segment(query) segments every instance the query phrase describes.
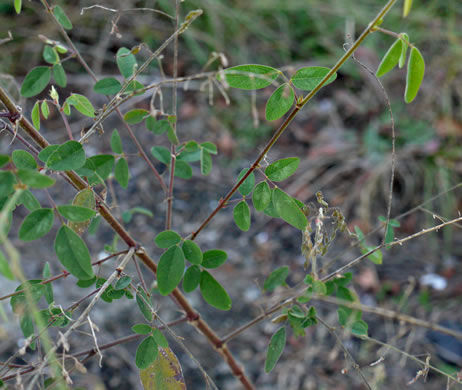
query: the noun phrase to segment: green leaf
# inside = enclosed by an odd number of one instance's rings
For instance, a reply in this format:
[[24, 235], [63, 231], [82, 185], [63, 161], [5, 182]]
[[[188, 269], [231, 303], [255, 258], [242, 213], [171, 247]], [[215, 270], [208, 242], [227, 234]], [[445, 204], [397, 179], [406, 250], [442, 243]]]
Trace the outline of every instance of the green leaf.
[[[294, 86], [299, 89], [308, 91], [313, 90], [330, 71], [330, 69], [325, 67], [314, 66], [312, 67], [307, 67], [299, 69], [292, 78], [291, 80]], [[335, 72], [327, 81], [324, 85], [325, 86], [331, 83], [336, 79], [337, 75]]]
[[155, 237], [155, 241], [156, 245], [160, 248], [169, 248], [174, 245], [178, 244], [181, 240], [181, 236], [177, 233], [171, 230], [167, 230], [160, 233]]
[[48, 120], [49, 113], [49, 109], [48, 104], [46, 100], [43, 100], [41, 104], [41, 110], [42, 114], [46, 120], [47, 118]]
[[155, 146], [151, 148], [151, 154], [159, 161], [167, 165], [169, 165], [170, 164], [171, 154], [170, 150], [163, 146]]
[[394, 43], [389, 49], [383, 58], [376, 72], [376, 77], [381, 77], [393, 69], [399, 62], [402, 53], [403, 43], [401, 39], [397, 39]]
[[124, 116], [124, 120], [129, 124], [137, 124], [143, 121], [149, 113], [147, 110], [143, 109], [135, 109], [128, 111]]
[[118, 93], [120, 91], [121, 87], [121, 83], [116, 79], [112, 77], [107, 77], [109, 78], [104, 78], [96, 82], [93, 88], [94, 92], [99, 94], [108, 95], [114, 95]]
[[327, 291], [327, 289], [326, 284], [319, 280], [314, 280], [312, 285], [312, 289], [313, 293], [320, 295], [326, 295]]
[[269, 165], [265, 170], [265, 175], [272, 181], [278, 182], [286, 179], [295, 173], [300, 163], [300, 159], [295, 157], [291, 157], [289, 158], [281, 159]]
[[96, 213], [93, 209], [85, 207], [74, 205], [61, 205], [57, 207], [58, 212], [64, 217], [70, 221], [75, 222], [83, 222], [88, 220], [94, 217]]
[[250, 212], [249, 206], [248, 206], [246, 201], [242, 200], [234, 207], [233, 212], [233, 216], [235, 224], [243, 231], [247, 231], [249, 230], [251, 221]]
[[22, 6], [22, 0], [14, 0], [14, 7], [17, 14], [20, 14]]
[[149, 116], [146, 120], [145, 124], [148, 130], [152, 131], [155, 135], [160, 135], [165, 133], [169, 131], [172, 127], [169, 121], [165, 119], [160, 120], [156, 121], [152, 116]]
[[48, 158], [46, 162], [47, 167], [53, 170], [59, 171], [72, 170], [77, 169], [83, 166], [86, 161], [85, 152], [81, 144], [77, 141], [71, 140], [59, 146]]
[[39, 160], [45, 163], [46, 163], [48, 159], [61, 145], [50, 145], [40, 151], [38, 155]]
[[101, 154], [102, 155], [97, 155], [89, 158], [88, 160], [92, 163], [93, 163], [96, 169], [96, 173], [104, 180], [107, 179], [110, 174], [111, 173], [114, 166], [115, 159], [113, 155], [109, 155]]
[[[72, 205], [77, 206], [84, 207], [89, 209], [94, 210], [96, 206], [95, 195], [93, 191], [89, 188], [80, 191], [76, 194], [73, 200]], [[82, 235], [85, 230], [89, 227], [91, 221], [87, 221], [83, 222], [69, 222], [68, 225], [71, 229], [77, 233], [77, 234]]]
[[12, 154], [12, 160], [15, 165], [17, 168], [32, 169], [36, 169], [38, 166], [34, 157], [29, 153], [23, 150], [14, 150]]
[[143, 84], [136, 80], [134, 80], [130, 83], [129, 83], [124, 93], [124, 95], [133, 94], [133, 96], [139, 96], [143, 94], [144, 93], [143, 91], [137, 92], [135, 92], [141, 90], [144, 88]]
[[211, 142], [205, 142], [200, 144], [200, 147], [204, 149], [211, 154], [217, 155], [216, 154], [218, 153], [216, 145]]
[[137, 334], [141, 334], [144, 335], [149, 334], [152, 332], [152, 328], [150, 325], [144, 324], [136, 324], [131, 327], [132, 331]]
[[40, 110], [39, 101], [36, 101], [31, 112], [31, 117], [34, 127], [38, 130], [40, 130]]
[[[382, 253], [379, 249], [368, 256], [368, 259], [374, 263], [381, 266], [383, 259]], [[375, 249], [375, 247], [369, 246], [363, 246], [362, 249], [363, 254], [364, 254], [374, 249]]]
[[114, 172], [115, 178], [120, 185], [121, 187], [126, 188], [128, 187], [128, 183], [130, 178], [130, 174], [127, 161], [126, 162], [125, 158], [120, 158], [117, 162], [115, 166]]
[[[253, 172], [252, 172], [239, 187], [238, 190], [243, 196], [245, 196], [251, 193], [255, 184], [255, 176]], [[238, 181], [247, 173], [249, 169], [245, 167], [240, 173], [238, 179]]]
[[[43, 281], [39, 280], [30, 280], [21, 284], [16, 288], [15, 292], [23, 290], [28, 286], [32, 299], [32, 300], [36, 305], [40, 299], [43, 295], [45, 290], [44, 285], [40, 284]], [[25, 312], [33, 310], [29, 306], [28, 301], [26, 297], [25, 291], [11, 297], [10, 304], [12, 309], [15, 314], [21, 315]]]
[[10, 159], [10, 157], [9, 156], [4, 154], [0, 154], [0, 168], [4, 166], [9, 163]]
[[[30, 314], [31, 313], [27, 313], [21, 317], [20, 320], [20, 327], [23, 333], [24, 337], [25, 338], [29, 338], [28, 337], [33, 335], [34, 333], [34, 327], [33, 320]], [[35, 348], [35, 342], [30, 345], [30, 349], [34, 350]]]
[[276, 89], [268, 100], [266, 106], [266, 119], [270, 121], [275, 120], [280, 118], [287, 113], [292, 106], [294, 102], [295, 98], [295, 94], [292, 88], [288, 83], [284, 83]]
[[13, 280], [15, 279], [14, 275], [12, 272], [8, 262], [0, 248], [0, 274], [1, 274], [8, 279]]
[[224, 250], [212, 249], [214, 250], [209, 250], [203, 253], [202, 264], [203, 267], [211, 269], [216, 268], [222, 265], [227, 259], [227, 254]]
[[33, 195], [31, 191], [27, 190], [23, 190], [18, 201], [18, 204], [23, 204], [29, 211], [33, 211], [40, 208], [41, 206], [39, 202], [34, 195]]
[[404, 65], [406, 60], [407, 52], [409, 41], [409, 36], [405, 33], [401, 33], [400, 36], [400, 38], [402, 42], [402, 48], [399, 60], [399, 68], [401, 69]]
[[45, 175], [41, 174], [34, 170], [24, 169], [20, 169], [16, 172], [20, 180], [31, 188], [38, 188], [36, 189], [46, 188], [54, 185], [56, 180]]
[[116, 283], [114, 287], [115, 290], [122, 290], [129, 286], [132, 280], [130, 276], [126, 275], [124, 276], [122, 276]]
[[66, 100], [66, 101], [69, 105], [73, 105], [80, 113], [86, 116], [93, 118], [95, 117], [95, 110], [91, 102], [85, 96], [78, 94], [72, 93]]
[[[44, 284], [44, 295], [47, 302], [50, 306], [54, 301], [53, 288], [52, 283], [46, 283], [48, 284]], [[42, 274], [42, 276], [44, 280], [50, 278], [51, 275], [49, 262], [46, 262], [43, 269]]]
[[13, 186], [15, 182], [15, 178], [13, 174], [11, 172], [7, 171], [0, 171], [0, 199], [8, 197], [14, 190]]
[[225, 290], [213, 277], [210, 273], [204, 270], [201, 275], [200, 288], [201, 293], [205, 301], [212, 306], [220, 310], [224, 310], [226, 311], [231, 309], [231, 300], [229, 296]]
[[[254, 90], [264, 88], [272, 84], [274, 80], [278, 77], [280, 73], [277, 69], [267, 66], [261, 65], [249, 64], [247, 65], [242, 65], [229, 68], [221, 72], [224, 74], [226, 82], [232, 87], [247, 90]], [[217, 77], [220, 81], [221, 77], [221, 73], [220, 72]]]
[[54, 15], [56, 19], [63, 28], [67, 30], [71, 30], [73, 27], [71, 22], [67, 16], [62, 8], [58, 5], [53, 8], [53, 15]]
[[192, 292], [193, 291], [199, 286], [201, 278], [201, 271], [198, 265], [193, 265], [187, 269], [184, 276], [183, 283], [183, 288], [186, 293]]
[[150, 366], [151, 363], [156, 359], [158, 352], [158, 348], [157, 344], [152, 336], [148, 336], [139, 345], [136, 352], [135, 361], [136, 366], [140, 369], [144, 369]]
[[141, 286], [137, 288], [136, 297], [136, 302], [141, 312], [147, 321], [152, 321], [152, 315], [153, 317], [152, 311], [150, 307], [150, 301], [146, 294], [142, 288]]
[[284, 192], [277, 187], [273, 192], [272, 200], [274, 204], [276, 210], [282, 219], [291, 225], [300, 230], [304, 231], [306, 227], [307, 223], [307, 218], [292, 198]]
[[212, 159], [210, 153], [205, 150], [206, 149], [201, 149], [200, 160], [200, 164], [201, 174], [205, 176], [209, 175], [212, 169]]
[[58, 63], [53, 66], [53, 77], [55, 81], [58, 86], [63, 88], [66, 87], [67, 83], [67, 77], [63, 67], [62, 64]]
[[267, 182], [263, 181], [258, 184], [255, 188], [252, 195], [252, 199], [254, 207], [257, 211], [262, 211], [268, 207], [271, 201], [271, 191]]
[[130, 78], [133, 74], [137, 63], [136, 59], [134, 55], [130, 53], [130, 50], [122, 46], [118, 51], [116, 56], [116, 60], [119, 70], [125, 79]]
[[51, 76], [51, 72], [49, 66], [40, 66], [33, 69], [27, 74], [21, 87], [21, 95], [25, 97], [31, 97], [36, 95], [43, 91], [48, 84], [50, 80]]
[[93, 277], [93, 278], [86, 280], [78, 280], [76, 284], [78, 287], [82, 288], [86, 288], [91, 287], [94, 283], [95, 285], [96, 280], [96, 276]]
[[183, 276], [185, 264], [183, 252], [178, 246], [175, 245], [168, 249], [161, 257], [158, 265], [157, 276], [158, 288], [161, 295], [168, 295], [178, 286]]
[[409, 59], [408, 63], [406, 83], [405, 96], [405, 103], [411, 103], [415, 98], [419, 90], [424, 77], [425, 67], [424, 60], [419, 50], [415, 46], [411, 50]]
[[201, 250], [199, 246], [194, 241], [190, 240], [185, 240], [182, 246], [182, 249], [185, 257], [190, 263], [195, 264], [200, 264], [202, 263], [203, 255]]
[[273, 199], [274, 189], [272, 189], [271, 192], [271, 200], [268, 206], [268, 207], [263, 210], [264, 214], [265, 214], [273, 218], [280, 218], [280, 216], [275, 207]]
[[156, 327], [153, 332], [153, 336], [155, 340], [159, 347], [164, 348], [168, 348], [168, 342], [166, 338], [162, 332], [158, 329]]
[[175, 163], [175, 170], [174, 174], [175, 176], [186, 180], [191, 178], [193, 173], [192, 170], [191, 166], [187, 163], [183, 161], [178, 161], [178, 159]]
[[352, 328], [351, 330], [353, 334], [360, 335], [360, 336], [365, 335], [367, 336], [368, 332], [368, 325], [365, 321], [361, 320], [357, 320], [352, 324]]
[[54, 64], [58, 63], [59, 59], [59, 58], [58, 54], [54, 48], [48, 45], [45, 45], [43, 51], [43, 55], [42, 53], [43, 58], [47, 63]]
[[411, 9], [412, 5], [412, 0], [404, 0], [403, 9], [403, 16], [404, 18], [407, 17]]
[[171, 125], [167, 132], [167, 137], [171, 144], [175, 145], [179, 145], [179, 140], [176, 134], [176, 132], [172, 126]]
[[289, 273], [289, 267], [287, 266], [283, 266], [278, 268], [271, 272], [271, 273], [266, 280], [263, 287], [265, 291], [272, 291], [277, 287], [281, 285], [284, 285], [287, 277]]
[[19, 238], [24, 241], [32, 241], [40, 238], [47, 234], [51, 230], [54, 221], [54, 217], [53, 210], [48, 208], [41, 208], [30, 213], [24, 220], [19, 230]]
[[111, 135], [111, 140], [110, 142], [112, 151], [117, 154], [122, 154], [123, 152], [122, 142], [121, 138], [117, 129], [114, 129]]
[[85, 243], [72, 229], [67, 226], [62, 226], [58, 232], [55, 241], [54, 248], [58, 258], [65, 268], [73, 275], [80, 280], [93, 279], [94, 275], [91, 264], [91, 258], [87, 247]]
[[286, 327], [282, 327], [276, 331], [273, 335], [271, 339], [268, 347], [266, 359], [265, 364], [265, 372], [268, 373], [272, 371], [280, 357], [284, 349], [286, 342]]

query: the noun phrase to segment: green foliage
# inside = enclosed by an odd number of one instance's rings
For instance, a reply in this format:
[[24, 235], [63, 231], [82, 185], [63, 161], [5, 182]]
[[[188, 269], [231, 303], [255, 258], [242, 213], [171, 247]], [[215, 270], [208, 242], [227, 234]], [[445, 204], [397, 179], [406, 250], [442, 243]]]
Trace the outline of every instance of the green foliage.
[[55, 184], [55, 179], [50, 178], [46, 175], [41, 174], [34, 170], [28, 169], [17, 169], [17, 175], [20, 181], [25, 184], [31, 188], [41, 189], [50, 187]]
[[150, 301], [148, 297], [144, 291], [141, 286], [137, 288], [136, 297], [136, 302], [141, 312], [147, 321], [152, 321], [153, 314], [151, 309], [150, 306]]
[[120, 185], [124, 188], [127, 188], [130, 177], [130, 174], [128, 164], [125, 158], [120, 158], [115, 165], [114, 174], [115, 178]]
[[201, 276], [200, 284], [200, 288], [201, 294], [205, 301], [212, 306], [220, 310], [230, 310], [232, 305], [231, 299], [228, 294], [225, 290], [220, 284], [210, 273], [203, 269]]
[[51, 76], [51, 72], [49, 66], [40, 66], [33, 69], [27, 74], [21, 87], [21, 95], [25, 97], [31, 97], [36, 95], [43, 91], [48, 84], [50, 80]]
[[165, 164], [165, 165], [169, 165], [170, 163], [171, 155], [170, 150], [163, 146], [155, 146], [151, 148], [151, 154], [159, 161]]
[[226, 252], [222, 250], [214, 249], [213, 250], [209, 250], [203, 253], [203, 256], [201, 265], [206, 268], [210, 269], [217, 268], [226, 262], [227, 258], [228, 257]]
[[73, 106], [82, 114], [88, 117], [94, 118], [95, 116], [95, 110], [92, 104], [89, 100], [89, 99], [84, 96], [79, 94], [73, 93], [66, 100], [66, 101], [69, 105]]
[[71, 140], [57, 147], [55, 151], [50, 155], [46, 161], [47, 167], [54, 170], [61, 171], [78, 169], [84, 165], [86, 160], [85, 152], [82, 146], [79, 142]]
[[67, 30], [71, 30], [73, 27], [71, 22], [62, 8], [58, 5], [56, 5], [53, 9], [53, 15], [54, 15], [56, 19], [63, 28]]
[[14, 164], [15, 164], [17, 168], [30, 169], [36, 169], [38, 166], [36, 162], [34, 157], [29, 153], [23, 150], [15, 150], [12, 154], [12, 160]]
[[234, 221], [240, 230], [244, 231], [248, 231], [250, 227], [251, 220], [250, 213], [250, 209], [245, 200], [242, 200], [234, 207], [233, 211], [233, 215]]
[[155, 237], [155, 241], [156, 245], [160, 248], [169, 248], [174, 245], [178, 244], [181, 240], [181, 236], [177, 233], [171, 230], [167, 230], [160, 233]]
[[224, 80], [221, 73], [218, 74], [218, 79], [224, 81], [231, 86], [232, 87], [247, 90], [252, 90], [264, 88], [272, 84], [281, 73], [276, 69], [268, 66], [250, 64], [248, 65], [241, 65], [226, 69], [223, 73], [224, 75]]
[[135, 362], [136, 366], [140, 369], [144, 369], [148, 367], [156, 359], [158, 352], [158, 347], [153, 336], [148, 336], [140, 343], [137, 349], [135, 358]]
[[123, 47], [118, 50], [116, 57], [117, 65], [122, 76], [126, 79], [130, 78], [133, 74], [137, 66], [137, 62], [135, 56], [131, 54], [129, 49]]
[[114, 129], [111, 135], [111, 140], [110, 142], [112, 151], [116, 154], [122, 154], [123, 152], [122, 142], [121, 138], [117, 129]]
[[15, 279], [14, 275], [4, 254], [0, 248], [0, 274], [1, 274], [8, 279], [13, 280]]
[[80, 280], [85, 280], [93, 278], [94, 274], [92, 268], [90, 255], [87, 247], [84, 241], [71, 229], [67, 226], [62, 226], [59, 230], [56, 236], [54, 247], [57, 257], [65, 268], [73, 275]]
[[143, 121], [149, 114], [150, 113], [146, 110], [142, 109], [135, 109], [128, 111], [124, 116], [124, 120], [129, 124], [137, 124]]
[[420, 88], [421, 84], [423, 80], [425, 69], [425, 65], [423, 57], [420, 52], [416, 47], [412, 47], [410, 54], [408, 63], [406, 83], [405, 96], [405, 103], [411, 103], [415, 98]]
[[[329, 73], [330, 69], [324, 67], [315, 66], [311, 67], [307, 67], [299, 69], [294, 75], [291, 79], [292, 84], [297, 88], [302, 90], [309, 91], [313, 90], [322, 80]], [[337, 74], [335, 73], [328, 79], [324, 86], [333, 82], [336, 78]]]
[[399, 62], [402, 55], [403, 43], [401, 39], [397, 39], [387, 52], [383, 58], [376, 72], [376, 77], [381, 77], [393, 69]]
[[47, 234], [51, 229], [53, 225], [54, 219], [53, 209], [42, 208], [34, 211], [27, 216], [24, 220], [20, 228], [19, 233], [19, 238], [24, 241], [32, 241], [40, 238]]
[[152, 332], [152, 327], [146, 324], [136, 324], [132, 326], [133, 333], [140, 334], [144, 335], [149, 334]]
[[270, 121], [275, 120], [280, 118], [289, 111], [293, 104], [295, 99], [295, 94], [292, 88], [288, 83], [284, 83], [275, 90], [267, 102], [266, 107], [266, 119]]
[[283, 352], [286, 342], [286, 327], [281, 327], [274, 333], [269, 343], [266, 357], [265, 366], [265, 372], [268, 373], [272, 371]]
[[96, 82], [93, 88], [94, 92], [97, 93], [105, 95], [114, 95], [118, 93], [122, 87], [120, 82], [116, 79], [112, 77], [107, 77], [109, 78], [104, 78]]
[[199, 286], [201, 279], [201, 272], [200, 267], [196, 265], [193, 265], [187, 269], [184, 276], [183, 284], [183, 288], [186, 293], [192, 292], [193, 291]]
[[[255, 176], [253, 172], [249, 174], [249, 175], [239, 187], [238, 190], [243, 196], [249, 195], [252, 191], [254, 187], [255, 183]], [[246, 169], [243, 169], [239, 175], [238, 180], [239, 181], [241, 180], [243, 176], [247, 173], [249, 169], [245, 168]]]
[[199, 246], [194, 241], [190, 240], [185, 240], [182, 246], [182, 249], [185, 257], [190, 263], [195, 264], [200, 264], [202, 263], [203, 255], [201, 250]]
[[265, 291], [272, 291], [277, 287], [281, 285], [285, 285], [285, 282], [289, 273], [289, 267], [287, 266], [283, 266], [278, 268], [271, 272], [271, 273], [265, 281], [263, 287]]
[[81, 206], [75, 205], [62, 205], [57, 207], [57, 209], [60, 214], [67, 219], [72, 222], [82, 222], [87, 221], [94, 217], [96, 213], [93, 209]]
[[52, 71], [53, 73], [53, 77], [55, 81], [58, 86], [63, 88], [67, 86], [67, 77], [63, 67], [60, 63], [58, 63], [53, 65]]
[[159, 261], [157, 273], [157, 278], [158, 288], [161, 295], [168, 295], [178, 286], [183, 276], [185, 266], [184, 255], [182, 250], [177, 245], [173, 245], [162, 255]]
[[263, 211], [268, 207], [271, 202], [272, 193], [267, 182], [263, 181], [258, 184], [255, 188], [253, 192], [252, 199], [254, 207], [257, 211]]
[[269, 165], [265, 170], [265, 175], [272, 181], [278, 182], [286, 179], [295, 173], [298, 166], [300, 162], [300, 159], [295, 157], [291, 157], [289, 158], [285, 158], [277, 161]]
[[272, 200], [275, 208], [280, 217], [285, 221], [296, 228], [303, 231], [307, 224], [307, 218], [292, 197], [291, 197], [284, 192], [278, 188], [273, 190]]

